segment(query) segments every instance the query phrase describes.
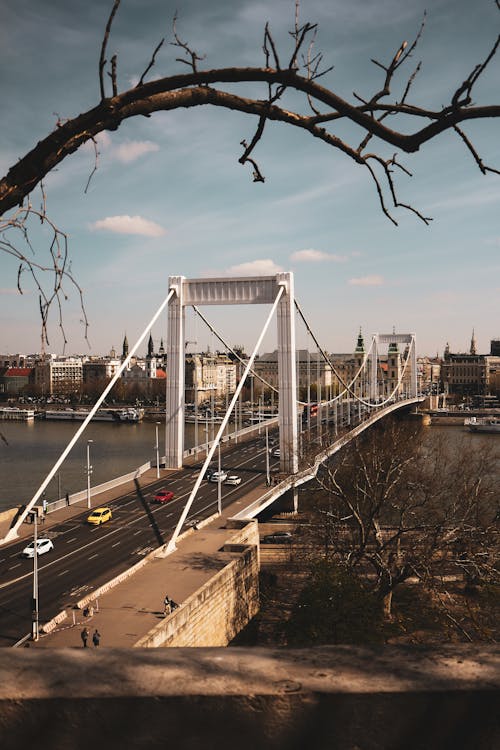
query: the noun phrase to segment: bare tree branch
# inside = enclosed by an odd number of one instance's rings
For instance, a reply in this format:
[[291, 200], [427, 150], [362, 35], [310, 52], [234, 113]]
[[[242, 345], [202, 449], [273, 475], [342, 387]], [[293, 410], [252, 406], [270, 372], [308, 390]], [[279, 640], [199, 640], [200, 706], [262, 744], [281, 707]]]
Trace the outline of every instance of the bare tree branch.
[[[99, 62], [100, 101], [95, 107], [71, 119], [57, 121], [56, 128], [14, 164], [0, 182], [0, 217], [6, 217], [0, 229], [16, 227], [24, 238], [26, 226], [16, 213], [9, 219], [6, 212], [19, 207], [46, 175], [89, 140], [94, 142], [96, 161], [85, 190], [97, 168], [96, 137], [100, 132], [117, 130], [127, 119], [154, 113], [208, 105], [248, 114], [257, 118], [257, 126], [250, 142], [240, 141], [245, 151], [237, 160], [253, 165], [253, 181], [264, 182], [264, 176], [255, 156], [256, 147], [262, 138], [267, 121], [281, 122], [301, 129], [366, 169], [373, 182], [382, 212], [396, 225], [395, 211], [408, 211], [427, 224], [431, 219], [409, 203], [399, 200], [395, 178], [397, 172], [412, 176], [393, 150], [410, 154], [419, 151], [426, 143], [447, 132], [457, 135], [471, 154], [482, 174], [499, 174], [500, 170], [486, 164], [463, 127], [465, 123], [500, 117], [500, 103], [472, 105], [473, 87], [490, 67], [498, 52], [500, 36], [494, 42], [484, 60], [475, 66], [465, 81], [456, 86], [448, 104], [438, 109], [431, 109], [409, 101], [413, 83], [420, 69], [420, 62], [403, 83], [400, 97], [391, 93], [402, 68], [412, 57], [421, 38], [426, 21], [425, 17], [412, 43], [402, 42], [387, 64], [372, 60], [384, 75], [381, 87], [370, 96], [363, 97], [355, 93], [351, 102], [317, 81], [332, 69], [323, 67], [323, 54], [314, 52], [317, 25], [299, 22], [299, 0], [296, 0], [294, 29], [290, 33], [293, 45], [286, 68], [282, 68], [278, 49], [267, 23], [265, 27], [263, 46], [266, 67], [233, 67], [199, 70], [198, 65], [202, 59], [177, 33], [177, 13], [173, 20], [173, 46], [183, 51], [184, 57], [175, 58], [190, 68], [189, 72], [145, 82], [145, 77], [155, 63], [164, 39], [158, 44], [137, 85], [122, 92], [118, 90], [116, 54], [112, 56], [110, 73], [113, 96], [106, 97], [104, 78], [107, 48], [114, 18], [120, 5], [120, 0], [114, 0], [102, 41]], [[357, 147], [336, 131], [335, 126], [347, 122], [364, 131], [361, 141]], [[263, 98], [241, 97], [236, 87], [245, 83], [263, 84], [265, 89]], [[418, 125], [412, 132], [406, 132], [387, 125], [389, 116], [395, 124], [400, 116], [405, 124], [411, 119]], [[303, 95], [304, 107], [302, 112], [300, 97], [294, 96], [295, 112], [281, 105], [285, 92]], [[365, 149], [375, 138], [378, 145], [368, 154]], [[384, 145], [390, 147], [392, 155], [383, 154]], [[45, 207], [40, 213], [46, 221]], [[4, 246], [12, 251], [13, 243]], [[42, 307], [47, 303], [42, 294]], [[500, 10], [500, 0], [495, 1]]]
[[142, 75], [137, 85], [137, 87], [143, 86], [145, 76], [146, 76], [150, 69], [154, 66], [157, 54], [165, 42], [163, 37], [157, 46], [154, 51], [151, 59], [148, 65]]
[[99, 64], [99, 76], [101, 100], [105, 99], [104, 74], [104, 69], [106, 62], [106, 50], [110, 32], [114, 17], [119, 7], [121, 0], [114, 0], [114, 2], [106, 27], [102, 43]]

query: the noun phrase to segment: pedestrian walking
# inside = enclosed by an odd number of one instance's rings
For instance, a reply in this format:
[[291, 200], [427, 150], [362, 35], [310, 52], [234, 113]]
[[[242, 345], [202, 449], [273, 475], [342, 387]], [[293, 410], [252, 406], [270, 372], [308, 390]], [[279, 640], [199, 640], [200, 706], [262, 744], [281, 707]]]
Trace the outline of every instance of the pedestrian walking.
[[96, 628], [93, 634], [92, 639], [94, 647], [98, 647], [100, 643], [100, 639], [101, 637], [99, 632]]
[[69, 507], [70, 503], [69, 497], [69, 493], [67, 491], [66, 493], [66, 497], [65, 495], [66, 502], [66, 506]]
[[82, 638], [83, 647], [87, 647], [87, 643], [89, 636], [89, 631], [87, 627], [85, 627], [81, 632], [81, 640]]

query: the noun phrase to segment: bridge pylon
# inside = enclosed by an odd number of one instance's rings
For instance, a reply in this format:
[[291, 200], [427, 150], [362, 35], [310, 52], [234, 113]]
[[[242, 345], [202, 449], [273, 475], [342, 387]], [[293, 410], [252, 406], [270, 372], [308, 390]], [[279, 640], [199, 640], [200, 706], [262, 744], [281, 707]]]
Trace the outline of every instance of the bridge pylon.
[[169, 289], [172, 293], [168, 307], [167, 364], [167, 383], [165, 448], [166, 468], [178, 468], [182, 467], [184, 438], [185, 342], [185, 306], [260, 304], [273, 304], [281, 291], [276, 313], [277, 323], [279, 408], [280, 470], [290, 475], [298, 472], [298, 424], [297, 419], [295, 314], [294, 281], [292, 272], [282, 272], [273, 276], [200, 279], [187, 279], [182, 276], [169, 277]]

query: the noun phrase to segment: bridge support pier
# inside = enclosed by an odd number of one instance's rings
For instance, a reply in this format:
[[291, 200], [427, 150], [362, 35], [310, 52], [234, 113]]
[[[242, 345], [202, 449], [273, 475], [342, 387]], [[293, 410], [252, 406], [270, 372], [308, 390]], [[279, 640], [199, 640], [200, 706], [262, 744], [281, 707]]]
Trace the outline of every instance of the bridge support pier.
[[282, 495], [279, 499], [278, 504], [278, 508], [280, 512], [287, 513], [297, 514], [299, 509], [298, 492], [297, 488], [292, 488]]

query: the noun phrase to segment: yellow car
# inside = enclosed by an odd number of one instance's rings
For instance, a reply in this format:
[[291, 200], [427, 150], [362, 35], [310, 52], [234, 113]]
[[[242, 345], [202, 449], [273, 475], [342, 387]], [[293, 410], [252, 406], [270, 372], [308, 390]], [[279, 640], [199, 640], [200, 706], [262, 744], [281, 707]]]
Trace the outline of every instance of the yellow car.
[[107, 521], [111, 520], [112, 516], [111, 509], [108, 507], [101, 507], [93, 510], [91, 514], [88, 516], [87, 521], [90, 524], [95, 525], [99, 525]]

